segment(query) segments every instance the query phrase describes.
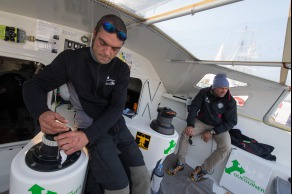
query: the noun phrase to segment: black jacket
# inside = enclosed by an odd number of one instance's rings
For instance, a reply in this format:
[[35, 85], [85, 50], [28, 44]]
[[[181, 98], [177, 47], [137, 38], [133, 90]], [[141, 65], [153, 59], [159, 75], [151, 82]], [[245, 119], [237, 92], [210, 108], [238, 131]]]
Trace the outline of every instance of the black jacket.
[[248, 152], [270, 161], [276, 161], [276, 156], [271, 154], [273, 152], [274, 148], [273, 146], [261, 143], [260, 143], [256, 140], [247, 136], [243, 135], [239, 129], [231, 129], [229, 132], [229, 133], [231, 137], [231, 143], [236, 146]]
[[120, 118], [122, 118], [122, 112], [125, 106], [127, 91], [130, 75], [130, 71], [128, 65], [116, 57], [109, 64], [103, 65], [97, 63], [92, 57], [90, 51], [90, 47], [77, 50], [67, 50], [58, 55], [54, 61], [32, 79], [24, 84], [23, 92], [25, 102], [32, 116], [38, 120], [39, 116], [46, 111], [49, 111], [47, 104], [47, 93], [52, 90], [70, 81], [75, 88], [84, 111], [94, 120], [93, 124], [89, 127], [83, 130], [89, 139], [90, 144], [99, 138], [115, 125]]
[[197, 118], [204, 123], [208, 125], [214, 126], [214, 131], [218, 134], [225, 132], [233, 128], [237, 123], [237, 107], [235, 99], [231, 96], [230, 91], [222, 98], [216, 97], [212, 94], [212, 90], [210, 86], [210, 88], [201, 89], [192, 102], [188, 116], [187, 121], [187, 125], [194, 127], [195, 125], [195, 118]]

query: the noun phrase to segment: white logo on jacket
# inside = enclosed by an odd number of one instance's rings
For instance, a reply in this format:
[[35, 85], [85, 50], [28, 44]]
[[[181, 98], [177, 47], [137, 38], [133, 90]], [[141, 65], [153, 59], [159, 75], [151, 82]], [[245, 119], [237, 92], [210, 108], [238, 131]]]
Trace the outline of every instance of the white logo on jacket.
[[206, 101], [209, 105], [211, 103], [208, 97], [206, 97]]
[[106, 81], [105, 85], [112, 86], [116, 85], [115, 84], [115, 80], [112, 79], [108, 76], [106, 80]]
[[219, 110], [220, 109], [224, 108], [224, 104], [223, 103], [219, 103], [218, 106]]

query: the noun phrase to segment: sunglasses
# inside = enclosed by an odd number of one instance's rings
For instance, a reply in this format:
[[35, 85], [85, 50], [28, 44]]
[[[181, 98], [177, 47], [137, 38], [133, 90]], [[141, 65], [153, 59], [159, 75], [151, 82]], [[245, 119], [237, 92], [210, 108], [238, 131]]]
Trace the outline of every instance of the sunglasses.
[[103, 23], [103, 28], [106, 32], [111, 33], [117, 33], [117, 36], [119, 40], [124, 41], [128, 38], [127, 37], [126, 33], [118, 30], [115, 26], [108, 22], [104, 22], [106, 23]]
[[195, 146], [193, 144], [192, 136], [189, 136], [189, 137], [188, 141], [191, 146]]

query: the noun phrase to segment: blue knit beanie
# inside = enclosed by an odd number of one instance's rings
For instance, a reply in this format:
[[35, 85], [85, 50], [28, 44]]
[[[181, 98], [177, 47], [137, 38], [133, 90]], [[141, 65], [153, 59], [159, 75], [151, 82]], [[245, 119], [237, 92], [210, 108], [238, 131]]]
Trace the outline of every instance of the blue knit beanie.
[[224, 74], [219, 74], [215, 76], [213, 82], [212, 89], [219, 88], [225, 88], [225, 87], [229, 88], [229, 82], [226, 75]]

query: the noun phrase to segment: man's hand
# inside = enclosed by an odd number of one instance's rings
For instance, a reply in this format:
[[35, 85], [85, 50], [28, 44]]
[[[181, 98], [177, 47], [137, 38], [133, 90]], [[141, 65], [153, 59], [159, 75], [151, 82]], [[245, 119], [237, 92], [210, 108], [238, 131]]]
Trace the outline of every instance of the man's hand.
[[214, 136], [208, 131], [207, 131], [204, 133], [203, 134], [201, 137], [201, 139], [203, 139], [206, 143]]
[[[46, 134], [57, 134], [59, 133], [68, 131], [69, 129], [66, 125], [67, 122], [68, 124], [68, 120], [67, 120], [59, 114], [51, 111], [46, 111], [48, 112], [44, 112], [39, 118], [40, 127], [42, 132]], [[56, 120], [59, 121], [61, 122], [56, 122]]]
[[58, 143], [60, 149], [64, 150], [64, 151], [66, 155], [70, 155], [78, 151], [83, 149], [89, 142], [88, 138], [87, 137], [84, 132], [80, 131], [71, 131], [69, 132], [63, 133], [55, 137], [55, 139]]
[[191, 127], [189, 126], [184, 129], [186, 130], [184, 130], [186, 135], [189, 136], [193, 136], [194, 127]]

